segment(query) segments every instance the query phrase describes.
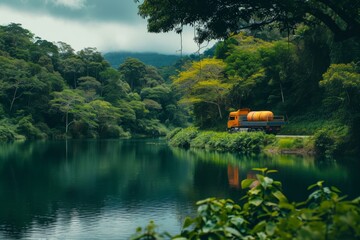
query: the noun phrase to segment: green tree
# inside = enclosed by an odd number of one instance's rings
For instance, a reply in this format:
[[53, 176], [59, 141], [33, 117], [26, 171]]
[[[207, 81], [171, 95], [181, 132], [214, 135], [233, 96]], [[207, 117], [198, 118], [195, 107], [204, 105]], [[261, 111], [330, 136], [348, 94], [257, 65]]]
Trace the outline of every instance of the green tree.
[[142, 17], [147, 18], [148, 24], [148, 30], [151, 32], [167, 32], [173, 30], [181, 32], [184, 25], [194, 26], [197, 32], [197, 38], [200, 43], [206, 40], [223, 38], [229, 36], [230, 33], [236, 33], [243, 29], [258, 29], [270, 24], [278, 24], [280, 29], [292, 30], [299, 23], [314, 23], [309, 15], [328, 27], [333, 33], [337, 40], [341, 40], [356, 36], [360, 37], [360, 18], [359, 11], [360, 7], [359, 0], [346, 0], [342, 1], [330, 0], [290, 1], [275, 0], [270, 2], [265, 0], [255, 0], [251, 1], [241, 0], [209, 1], [205, 0], [191, 1], [148, 0], [140, 2], [139, 9], [139, 13]]
[[53, 99], [49, 102], [52, 109], [59, 112], [63, 114], [65, 118], [65, 133], [68, 134], [69, 126], [77, 121], [84, 120], [88, 125], [93, 126], [97, 125], [94, 120], [95, 119], [95, 115], [92, 110], [91, 106], [85, 104], [85, 99], [80, 92], [75, 90], [66, 89], [61, 92], [52, 92]]
[[329, 68], [323, 75], [323, 79], [320, 83], [320, 86], [325, 89], [326, 94], [326, 98], [324, 99], [324, 103], [327, 107], [331, 107], [332, 110], [335, 110], [339, 108], [344, 108], [352, 114], [355, 112], [360, 112], [360, 74], [357, 66], [353, 62], [348, 64], [332, 64]]
[[80, 59], [76, 57], [70, 57], [72, 58], [68, 58], [61, 61], [61, 70], [65, 77], [65, 79], [67, 79], [69, 83], [72, 82], [74, 90], [76, 87], [77, 89], [77, 79], [83, 74], [85, 70], [85, 66], [84, 62]]
[[9, 102], [9, 112], [12, 113], [15, 103], [26, 96], [31, 96], [46, 86], [43, 82], [39, 81], [38, 77], [31, 74], [31, 66], [22, 60], [11, 60], [7, 58], [0, 56], [0, 81], [1, 91], [0, 89], [1, 96]]
[[106, 136], [106, 130], [111, 128], [113, 126], [117, 126], [118, 122], [120, 122], [120, 110], [112, 105], [108, 102], [101, 100], [95, 100], [89, 103], [89, 104], [93, 109], [93, 111], [96, 116], [96, 118], [97, 128], [100, 136]]
[[143, 85], [145, 80], [144, 79], [146, 72], [146, 65], [137, 59], [133, 58], [127, 58], [124, 63], [119, 66], [119, 70], [122, 75], [124, 76], [124, 80], [130, 85], [132, 91], [136, 90], [138, 91], [142, 85]]
[[85, 69], [86, 76], [91, 76], [98, 79], [100, 71], [103, 70], [103, 65], [108, 66], [110, 65], [104, 60], [104, 59], [100, 52], [98, 52], [96, 48], [92, 48], [88, 47], [83, 49], [78, 52], [77, 56], [83, 61]]
[[323, 100], [323, 103], [327, 111], [331, 112], [333, 117], [350, 126], [350, 142], [349, 147], [358, 150], [358, 145], [360, 142], [360, 129], [359, 125], [360, 115], [360, 73], [359, 66], [353, 63], [347, 64], [332, 64], [329, 68], [323, 75], [323, 80], [320, 81], [320, 87], [325, 90], [325, 96]]
[[[224, 107], [226, 96], [232, 84], [226, 81], [224, 74], [225, 64], [222, 60], [216, 59], [204, 59], [199, 62], [194, 62], [187, 71], [180, 72], [178, 76], [174, 79], [174, 83], [184, 94], [181, 102], [195, 106], [198, 104], [212, 105], [217, 106], [215, 111], [220, 119], [223, 117], [222, 111]], [[207, 112], [205, 109], [200, 110], [199, 114]], [[210, 110], [208, 113], [208, 119], [212, 115]]]
[[30, 59], [30, 51], [32, 44], [33, 39], [35, 35], [28, 30], [23, 28], [22, 28], [21, 24], [12, 23], [6, 26], [0, 26], [0, 50], [9, 53], [10, 56], [15, 58], [22, 59], [26, 61]]
[[118, 78], [112, 78], [114, 79], [109, 79], [103, 89], [103, 96], [105, 100], [113, 104], [116, 104], [116, 102], [122, 99], [126, 100], [131, 90], [130, 87], [128, 83]]
[[93, 100], [99, 96], [100, 96], [101, 92], [101, 83], [94, 78], [92, 77], [86, 76], [88, 77], [81, 77], [78, 79], [79, 83], [78, 85], [78, 89], [82, 90], [85, 94], [85, 97], [88, 102]]

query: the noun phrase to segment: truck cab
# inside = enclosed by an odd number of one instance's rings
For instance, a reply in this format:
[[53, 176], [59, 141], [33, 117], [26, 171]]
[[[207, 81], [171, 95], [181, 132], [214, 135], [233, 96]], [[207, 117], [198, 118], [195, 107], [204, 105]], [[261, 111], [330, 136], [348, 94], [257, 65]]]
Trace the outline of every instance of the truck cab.
[[229, 129], [233, 128], [237, 128], [241, 126], [241, 118], [246, 118], [247, 114], [251, 111], [250, 110], [249, 108], [245, 108], [241, 109], [237, 110], [239, 111], [230, 112], [227, 124], [227, 128]]

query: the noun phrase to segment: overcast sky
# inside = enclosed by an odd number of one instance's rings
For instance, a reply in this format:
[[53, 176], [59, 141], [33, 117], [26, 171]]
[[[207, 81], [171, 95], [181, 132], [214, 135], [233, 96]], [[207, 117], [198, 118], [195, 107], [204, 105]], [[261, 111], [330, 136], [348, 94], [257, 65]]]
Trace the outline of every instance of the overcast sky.
[[[0, 25], [6, 25], [10, 23], [20, 23], [25, 28], [29, 30], [37, 36], [45, 40], [56, 42], [61, 41], [69, 44], [77, 51], [87, 47], [96, 47], [100, 52], [117, 51], [154, 52], [173, 54], [179, 54], [180, 44], [180, 36], [174, 33], [148, 33], [146, 27], [146, 21], [137, 15], [137, 6], [133, 0], [0, 0]], [[193, 40], [193, 31], [189, 28], [183, 35], [183, 53], [192, 53], [197, 50], [197, 46]]]

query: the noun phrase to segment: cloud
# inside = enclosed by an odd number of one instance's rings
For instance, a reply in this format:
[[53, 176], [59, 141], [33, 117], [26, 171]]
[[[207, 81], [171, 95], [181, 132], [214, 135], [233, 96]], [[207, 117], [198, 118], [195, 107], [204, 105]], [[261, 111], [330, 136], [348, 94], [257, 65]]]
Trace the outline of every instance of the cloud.
[[[54, 4], [56, 5], [63, 6], [67, 7], [71, 9], [80, 9], [84, 7], [85, 7], [86, 0], [54, 0]], [[45, 3], [48, 3], [48, 0], [45, 0]]]
[[[77, 51], [87, 47], [96, 47], [100, 52], [117, 51], [155, 52], [164, 53], [179, 54], [180, 44], [180, 36], [173, 32], [156, 34], [147, 32], [146, 21], [137, 15], [137, 7], [133, 0], [1, 0], [0, 5], [0, 25], [6, 25], [12, 22], [20, 24], [40, 38], [53, 42], [61, 41], [69, 44]], [[193, 53], [197, 51], [197, 47], [193, 40], [193, 29], [187, 28], [183, 33], [183, 53]]]

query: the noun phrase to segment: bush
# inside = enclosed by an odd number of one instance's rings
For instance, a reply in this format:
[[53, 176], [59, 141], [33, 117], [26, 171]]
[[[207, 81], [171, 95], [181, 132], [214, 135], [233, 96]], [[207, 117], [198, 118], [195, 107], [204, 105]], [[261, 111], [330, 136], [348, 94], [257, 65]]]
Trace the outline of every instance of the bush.
[[328, 132], [325, 130], [320, 130], [314, 135], [315, 141], [315, 150], [318, 156], [329, 158], [333, 156], [334, 152], [336, 149], [335, 140], [333, 136]]
[[262, 148], [264, 146], [274, 141], [275, 137], [272, 135], [268, 135], [262, 132], [240, 132], [231, 134], [227, 132], [201, 131], [200, 133], [196, 128], [190, 127], [192, 128], [188, 128], [180, 130], [175, 130], [171, 132], [171, 136], [169, 141], [170, 145], [178, 147], [189, 147], [209, 149], [220, 151], [243, 152], [249, 153], [252, 152], [259, 152]]
[[11, 141], [15, 140], [16, 133], [10, 128], [8, 126], [0, 125], [0, 141]]
[[182, 129], [175, 134], [169, 141], [169, 144], [172, 146], [178, 147], [189, 148], [191, 144], [192, 139], [194, 139], [197, 135], [199, 133], [196, 127], [190, 127], [188, 128]]
[[340, 191], [334, 187], [325, 187], [322, 180], [307, 188], [313, 191], [304, 202], [296, 203], [290, 203], [281, 190], [282, 184], [267, 175], [277, 171], [264, 169], [253, 169], [262, 172], [253, 179], [244, 179], [241, 184], [243, 189], [249, 189], [244, 197], [237, 203], [229, 199], [222, 199], [210, 198], [197, 202], [198, 208], [197, 215], [193, 218], [187, 217], [184, 222], [180, 234], [173, 236], [167, 233], [156, 233], [156, 226], [152, 221], [146, 229], [138, 228], [132, 239], [164, 239], [164, 237], [174, 239], [329, 239], [360, 239], [360, 197], [351, 201], [344, 201], [344, 197], [338, 195]]
[[314, 134], [314, 140], [315, 150], [318, 156], [326, 158], [332, 158], [342, 152], [347, 148], [346, 143], [349, 142], [349, 136], [348, 131], [349, 131], [348, 127], [344, 126], [342, 127], [324, 128], [318, 131]]
[[278, 146], [283, 149], [296, 149], [303, 148], [305, 144], [304, 143], [304, 139], [298, 138], [280, 138], [278, 141]]
[[33, 120], [31, 116], [27, 116], [25, 117], [21, 117], [21, 118], [18, 123], [17, 130], [19, 133], [25, 135], [27, 139], [42, 139], [47, 137], [45, 133], [44, 133], [35, 126], [33, 124]]
[[171, 131], [166, 135], [166, 139], [169, 140], [173, 138], [178, 132], [182, 130], [182, 128], [178, 127], [180, 128], [176, 128]]
[[117, 125], [109, 125], [105, 126], [101, 133], [100, 137], [103, 138], [127, 138], [131, 137], [131, 134], [128, 132], [124, 131], [122, 127]]

